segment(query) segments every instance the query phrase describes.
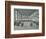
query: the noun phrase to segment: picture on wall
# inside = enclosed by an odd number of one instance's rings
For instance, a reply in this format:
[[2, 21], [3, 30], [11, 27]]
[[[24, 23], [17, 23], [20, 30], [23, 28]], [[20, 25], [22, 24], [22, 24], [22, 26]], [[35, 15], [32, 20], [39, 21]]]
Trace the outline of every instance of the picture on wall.
[[5, 1], [5, 38], [12, 38], [25, 37], [29, 37], [40, 36], [44, 36], [45, 34], [45, 4], [44, 3], [40, 3], [28, 2], [24, 2], [10, 1]]

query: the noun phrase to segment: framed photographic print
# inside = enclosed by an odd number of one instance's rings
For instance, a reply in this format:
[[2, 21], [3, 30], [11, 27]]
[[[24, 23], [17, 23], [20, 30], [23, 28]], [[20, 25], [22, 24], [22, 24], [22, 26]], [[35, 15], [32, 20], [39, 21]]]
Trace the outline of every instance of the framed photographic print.
[[24, 2], [10, 1], [5, 1], [5, 38], [10, 38], [23, 37], [29, 37], [40, 36], [44, 36], [45, 34], [45, 7], [44, 3], [40, 3], [30, 2]]

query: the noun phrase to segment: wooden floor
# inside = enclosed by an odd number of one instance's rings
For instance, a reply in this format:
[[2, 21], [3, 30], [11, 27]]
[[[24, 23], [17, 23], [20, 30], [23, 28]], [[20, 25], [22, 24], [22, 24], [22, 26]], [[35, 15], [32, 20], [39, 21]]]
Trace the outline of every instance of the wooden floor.
[[21, 25], [17, 26], [15, 25], [14, 29], [17, 30], [27, 30], [34, 29], [38, 29], [39, 27], [40, 26], [33, 23], [33, 25], [31, 27], [30, 24], [32, 22], [24, 22], [24, 25], [22, 27]]

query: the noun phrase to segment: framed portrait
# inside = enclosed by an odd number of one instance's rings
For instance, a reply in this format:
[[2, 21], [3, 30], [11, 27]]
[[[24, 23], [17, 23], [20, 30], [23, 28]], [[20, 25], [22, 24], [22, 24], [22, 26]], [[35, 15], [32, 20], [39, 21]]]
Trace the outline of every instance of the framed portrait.
[[45, 4], [44, 3], [40, 3], [30, 2], [25, 2], [11, 1], [5, 1], [5, 38], [10, 38], [23, 37], [29, 37], [40, 36], [44, 36], [45, 34]]

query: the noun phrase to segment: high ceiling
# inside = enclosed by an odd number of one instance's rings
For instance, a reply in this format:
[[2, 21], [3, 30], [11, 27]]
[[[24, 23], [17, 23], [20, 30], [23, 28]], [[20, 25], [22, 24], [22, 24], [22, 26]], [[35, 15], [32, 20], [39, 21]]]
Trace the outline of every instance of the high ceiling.
[[28, 15], [26, 16], [31, 15], [36, 11], [39, 11], [36, 9], [15, 9], [15, 12], [16, 10], [19, 14]]

